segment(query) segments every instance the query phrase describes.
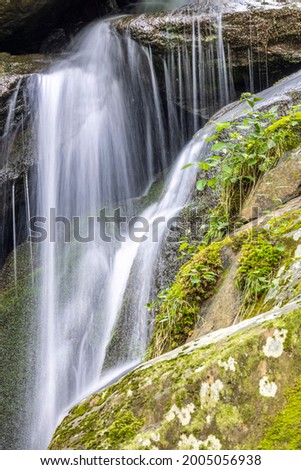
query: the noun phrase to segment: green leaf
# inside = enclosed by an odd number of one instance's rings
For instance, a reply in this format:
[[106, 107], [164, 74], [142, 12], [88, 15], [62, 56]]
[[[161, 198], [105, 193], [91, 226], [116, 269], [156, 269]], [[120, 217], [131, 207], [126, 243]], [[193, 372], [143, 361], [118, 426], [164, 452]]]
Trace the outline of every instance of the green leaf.
[[221, 122], [216, 124], [216, 128], [218, 133], [222, 132], [225, 129], [229, 129], [231, 124], [229, 123], [231, 122]]
[[275, 145], [277, 145], [275, 141], [271, 140], [269, 140], [267, 144], [267, 146], [269, 150], [275, 147], [277, 146]]
[[186, 249], [189, 245], [188, 242], [185, 242], [181, 244], [179, 248], [180, 251], [182, 251]]
[[229, 165], [225, 164], [221, 166], [222, 173], [223, 173], [227, 175], [231, 175], [232, 173], [232, 169]]
[[190, 167], [194, 165], [193, 163], [190, 163], [185, 165], [182, 167], [182, 171], [183, 170]]
[[218, 137], [218, 134], [216, 134], [212, 136], [205, 139], [206, 142], [210, 142], [214, 140]]
[[207, 184], [208, 184], [209, 187], [214, 188], [216, 186], [218, 179], [217, 177], [210, 179]]
[[279, 107], [279, 105], [275, 105], [277, 106], [272, 106], [274, 107], [270, 108], [269, 113], [273, 114], [277, 112]]
[[202, 179], [197, 181], [196, 186], [197, 190], [201, 191], [204, 190], [208, 183], [208, 181], [206, 179]]
[[211, 166], [209, 162], [199, 162], [198, 165], [202, 170], [206, 171], [210, 170]]
[[219, 142], [213, 145], [211, 150], [214, 151], [220, 151], [226, 149], [228, 149], [230, 145], [229, 143], [223, 142]]

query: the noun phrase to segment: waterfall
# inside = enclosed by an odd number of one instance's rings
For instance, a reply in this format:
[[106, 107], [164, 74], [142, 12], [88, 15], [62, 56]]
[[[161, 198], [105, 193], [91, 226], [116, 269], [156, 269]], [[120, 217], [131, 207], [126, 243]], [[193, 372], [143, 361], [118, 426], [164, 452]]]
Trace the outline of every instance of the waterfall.
[[[135, 200], [147, 192], [157, 174], [163, 174], [170, 160], [165, 128], [170, 129], [175, 125], [180, 129], [175, 105], [167, 98], [168, 103], [162, 104], [150, 51], [142, 48], [128, 38], [121, 39], [108, 23], [102, 22], [85, 31], [76, 42], [70, 55], [45, 74], [39, 75], [31, 85], [37, 150], [39, 158], [37, 201], [39, 216], [44, 218], [44, 229], [49, 234], [40, 247], [42, 267], [39, 344], [38, 349], [35, 407], [32, 420], [33, 425], [32, 448], [42, 448], [46, 446], [61, 416], [71, 404], [103, 383], [105, 373], [111, 377], [114, 367], [117, 375], [141, 360], [146, 349], [149, 332], [149, 314], [145, 306], [151, 295], [154, 282], [153, 276], [160, 247], [167, 230], [167, 222], [177, 215], [189, 197], [195, 181], [194, 172], [180, 170], [184, 165], [197, 157], [204, 142], [204, 138], [189, 144], [180, 155], [169, 173], [161, 198], [140, 214], [140, 220], [148, 225], [146, 240], [140, 243], [134, 240], [127, 226], [109, 243], [99, 236], [99, 224], [104, 230], [104, 221], [96, 218], [104, 207], [110, 215], [121, 205], [123, 216], [132, 217], [135, 213]], [[172, 151], [176, 150], [177, 137], [182, 144], [184, 138], [179, 131], [179, 137], [173, 135]], [[167, 126], [163, 124], [163, 108], [167, 109]], [[166, 68], [166, 83], [171, 82]], [[77, 238], [73, 233], [78, 229]]]
[[[204, 38], [202, 31], [202, 15], [191, 14], [191, 21], [185, 33], [187, 40], [184, 44], [180, 44], [176, 50], [172, 49], [165, 59], [165, 76], [170, 81], [165, 85], [171, 101], [177, 103], [181, 114], [180, 119], [181, 129], [186, 128], [189, 136], [193, 135], [201, 126], [205, 124], [212, 115], [225, 105], [236, 98], [232, 74], [231, 50], [229, 46], [225, 52], [223, 37], [222, 14], [213, 12], [215, 19], [215, 25], [209, 28]], [[190, 120], [185, 117], [185, 112], [191, 115]]]
[[[42, 302], [40, 308], [40, 339], [38, 359], [32, 447], [39, 448], [47, 445], [62, 413], [75, 400], [88, 390], [97, 388], [111, 337], [121, 309], [125, 292], [139, 244], [128, 241], [122, 243], [116, 239], [109, 243], [99, 237], [97, 218], [102, 207], [112, 212], [118, 205], [122, 206], [124, 216], [130, 216], [133, 212], [134, 199], [144, 194], [154, 181], [155, 176], [164, 172], [168, 164], [166, 135], [162, 119], [163, 111], [150, 52], [141, 48], [129, 38], [121, 39], [107, 22], [102, 22], [85, 31], [75, 43], [69, 57], [53, 67], [48, 73], [37, 77], [33, 90], [34, 121], [39, 159], [37, 200], [39, 217], [44, 217], [48, 238], [41, 244], [42, 278]], [[125, 353], [119, 357], [119, 365], [140, 361], [147, 342], [147, 321], [140, 321], [140, 317], [147, 315], [144, 306], [148, 299], [148, 288], [139, 306], [143, 311], [136, 312], [136, 318], [132, 320], [138, 329], [126, 332]], [[87, 229], [95, 232], [89, 242], [80, 243], [73, 238], [76, 227], [81, 238], [87, 240]], [[50, 215], [55, 213], [58, 217], [55, 232], [51, 224]], [[61, 237], [72, 231], [72, 238], [66, 243]]]
[[[34, 140], [34, 153], [38, 155], [38, 175], [36, 193], [35, 215], [40, 218], [32, 235], [39, 234], [43, 242], [38, 244], [41, 270], [38, 281], [41, 299], [37, 319], [39, 340], [36, 348], [35, 391], [27, 406], [29, 412], [26, 445], [33, 449], [45, 448], [62, 416], [81, 398], [116, 378], [142, 360], [147, 347], [151, 318], [145, 304], [154, 296], [154, 274], [161, 247], [167, 235], [169, 226], [188, 200], [195, 185], [195, 168], [181, 171], [183, 166], [197, 159], [205, 146], [205, 132], [182, 148], [192, 134], [218, 108], [230, 99], [231, 93], [228, 66], [222, 39], [221, 21], [218, 37], [206, 47], [202, 42], [197, 21], [194, 27], [195, 48], [191, 57], [187, 48], [181, 48], [178, 55], [172, 53], [162, 60], [161, 86], [165, 92], [160, 91], [151, 50], [140, 46], [128, 37], [120, 37], [109, 22], [103, 21], [89, 27], [77, 37], [71, 49], [48, 72], [34, 76], [28, 86]], [[159, 180], [165, 183], [160, 196], [148, 201], [145, 211], [140, 209], [141, 202]], [[132, 221], [144, 227], [144, 238], [139, 242], [133, 238]], [[116, 227], [105, 219], [115, 214], [121, 219], [126, 218], [126, 223], [121, 223], [120, 233], [115, 233]], [[26, 219], [33, 216], [29, 203], [28, 181], [25, 176]], [[30, 246], [37, 241], [34, 235]]]

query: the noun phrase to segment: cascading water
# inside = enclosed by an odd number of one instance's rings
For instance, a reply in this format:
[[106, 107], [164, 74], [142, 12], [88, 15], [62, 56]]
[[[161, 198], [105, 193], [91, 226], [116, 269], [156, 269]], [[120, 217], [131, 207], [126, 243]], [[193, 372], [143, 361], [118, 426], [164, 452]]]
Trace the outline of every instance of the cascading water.
[[[167, 98], [167, 104], [163, 106], [156, 81], [151, 54], [129, 39], [120, 39], [108, 23], [103, 22], [92, 27], [78, 39], [69, 58], [54, 67], [49, 73], [38, 76], [32, 88], [35, 113], [35, 125], [39, 158], [38, 197], [38, 215], [44, 218], [48, 237], [41, 245], [41, 263], [43, 267], [40, 318], [40, 339], [37, 366], [35, 409], [31, 420], [34, 430], [30, 447], [42, 448], [47, 445], [62, 413], [84, 394], [100, 386], [101, 371], [109, 371], [117, 366], [116, 375], [141, 359], [146, 349], [148, 337], [148, 313], [145, 306], [153, 290], [153, 272], [168, 220], [175, 216], [186, 202], [194, 183], [190, 172], [181, 172], [181, 167], [199, 154], [203, 141], [190, 144], [179, 158], [167, 181], [166, 188], [158, 203], [152, 205], [140, 215], [149, 223], [149, 238], [143, 243], [136, 243], [124, 227], [123, 234], [125, 241], [121, 242], [116, 239], [108, 243], [99, 237], [97, 215], [103, 207], [112, 212], [119, 202], [128, 218], [134, 213], [133, 199], [143, 194], [151, 185], [156, 174], [163, 172], [168, 164], [169, 154], [163, 122], [163, 108], [168, 108], [168, 128], [175, 124], [180, 128], [175, 105]], [[65, 244], [61, 237], [77, 229], [83, 243], [73, 240]], [[58, 216], [55, 226], [61, 225], [61, 230], [55, 230], [50, 214]], [[166, 84], [171, 79], [166, 69]], [[174, 136], [173, 151], [177, 147]], [[179, 135], [179, 144], [185, 139]]]
[[[72, 222], [74, 230], [78, 223], [78, 236], [85, 237], [88, 226], [83, 220], [90, 216], [96, 216], [103, 207], [110, 209], [122, 201], [126, 215], [131, 213], [131, 204], [127, 202], [146, 191], [153, 181], [155, 174], [163, 171], [167, 163], [164, 127], [160, 121], [162, 114], [160, 99], [154, 76], [150, 54], [139, 47], [131, 40], [121, 40], [106, 22], [96, 25], [79, 39], [70, 58], [57, 66], [47, 74], [38, 76], [34, 90], [36, 114], [37, 147], [40, 161], [38, 183], [38, 214], [48, 220], [45, 226], [49, 237], [41, 245], [41, 259], [43, 264], [40, 345], [40, 354], [37, 364], [38, 375], [36, 387], [37, 392], [35, 433], [32, 447], [45, 447], [63, 410], [86, 390], [97, 385], [109, 340], [120, 305], [117, 301], [129, 275], [132, 253], [126, 254], [114, 285], [111, 279], [115, 254], [122, 250], [118, 241], [107, 243], [95, 233], [92, 240], [80, 243], [74, 240], [68, 246], [59, 240], [53, 244], [50, 215], [52, 209]], [[134, 353], [132, 360], [141, 357]], [[92, 226], [96, 229], [96, 218]], [[71, 219], [77, 216], [81, 221]]]
[[[221, 57], [216, 71], [202, 77], [201, 65], [203, 49], [197, 49], [191, 60], [187, 50], [183, 50], [177, 59], [171, 56], [162, 61], [166, 94], [164, 100], [158, 87], [151, 51], [139, 46], [129, 38], [120, 38], [108, 21], [91, 26], [80, 35], [64, 59], [45, 74], [35, 76], [29, 83], [31, 118], [36, 143], [34, 152], [39, 156], [36, 204], [32, 214], [27, 173], [24, 177], [24, 204], [27, 223], [34, 213], [43, 218], [40, 235], [48, 234], [39, 246], [41, 274], [32, 276], [36, 288], [40, 287], [40, 304], [37, 322], [38, 334], [34, 372], [35, 392], [28, 395], [28, 415], [19, 440], [23, 448], [46, 448], [59, 419], [71, 405], [83, 396], [117, 377], [142, 359], [149, 336], [149, 314], [145, 306], [153, 292], [155, 268], [161, 245], [167, 231], [167, 222], [177, 215], [187, 200], [196, 180], [192, 171], [181, 172], [182, 166], [197, 158], [205, 139], [190, 143], [180, 155], [169, 174], [161, 197], [140, 214], [149, 227], [147, 240], [140, 244], [133, 240], [126, 226], [122, 228], [123, 243], [118, 236], [108, 243], [98, 234], [104, 227], [102, 216], [97, 220], [102, 208], [112, 215], [115, 207], [122, 206], [122, 214], [129, 218], [137, 213], [137, 198], [145, 195], [158, 177], [163, 177], [189, 134], [196, 130], [200, 121], [187, 116], [194, 111], [203, 84], [208, 91], [213, 74], [217, 81], [216, 88], [221, 82], [217, 77], [227, 77], [226, 64], [218, 46], [207, 59], [206, 66], [217, 57]], [[15, 284], [18, 284], [17, 236], [15, 205], [15, 187], [13, 183], [12, 192]], [[15, 110], [19, 88], [12, 99], [6, 132], [8, 135]], [[31, 267], [33, 267], [33, 241], [29, 246]], [[188, 96], [191, 83], [195, 97], [189, 102]], [[12, 140], [7, 138], [7, 155]], [[218, 98], [212, 109], [220, 105]], [[217, 90], [219, 98], [225, 92]]]
[[[38, 157], [37, 213], [40, 217], [47, 237], [40, 245], [40, 264], [42, 268], [40, 280], [39, 337], [35, 370], [35, 393], [30, 398], [28, 423], [24, 447], [45, 449], [62, 415], [80, 398], [117, 377], [142, 359], [147, 345], [149, 330], [149, 314], [145, 306], [153, 292], [155, 268], [161, 246], [167, 231], [166, 223], [177, 215], [188, 199], [195, 182], [194, 170], [180, 171], [184, 165], [196, 159], [204, 145], [205, 135], [185, 148], [170, 171], [160, 200], [150, 205], [140, 216], [148, 223], [148, 238], [142, 243], [135, 242], [126, 227], [108, 243], [99, 233], [104, 227], [103, 215], [97, 220], [103, 207], [111, 216], [115, 208], [121, 206], [123, 215], [129, 218], [137, 213], [137, 198], [146, 194], [157, 177], [165, 174], [178, 150], [202, 121], [202, 117], [187, 118], [188, 113], [195, 114], [195, 107], [203, 95], [207, 98], [201, 105], [208, 106], [206, 118], [230, 97], [229, 79], [221, 32], [216, 43], [206, 50], [198, 36], [198, 26], [194, 31], [197, 46], [191, 60], [187, 49], [181, 50], [178, 59], [171, 55], [163, 61], [165, 98], [160, 95], [151, 52], [142, 48], [129, 38], [121, 38], [107, 21], [88, 28], [77, 40], [64, 60], [45, 74], [36, 76], [30, 84], [32, 119]], [[30, 217], [28, 185], [25, 181], [26, 217]], [[211, 103], [209, 96], [213, 88], [216, 93]]]

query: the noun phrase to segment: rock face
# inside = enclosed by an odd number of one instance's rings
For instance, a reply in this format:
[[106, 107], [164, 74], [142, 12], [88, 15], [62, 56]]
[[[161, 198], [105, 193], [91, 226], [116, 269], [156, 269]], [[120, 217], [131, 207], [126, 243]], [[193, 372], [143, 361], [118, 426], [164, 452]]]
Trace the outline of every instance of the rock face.
[[72, 4], [71, 0], [67, 0], [63, 2], [56, 0], [40, 0], [36, 1], [24, 0], [13, 0], [8, 2], [5, 0], [1, 0], [0, 5], [0, 13], [1, 25], [0, 42], [2, 51], [9, 49], [12, 43], [17, 44], [23, 40], [28, 41], [32, 38], [31, 41], [38, 35], [45, 34], [45, 29], [49, 31], [60, 17], [68, 8]]
[[[268, 2], [266, 7], [233, 9], [233, 1], [230, 5], [226, 5], [222, 19], [224, 44], [231, 49], [231, 59], [236, 83], [245, 74], [249, 66], [253, 67], [253, 72], [259, 68], [257, 78], [254, 74], [255, 81], [260, 81], [263, 77], [260, 72], [269, 73], [271, 80], [289, 73], [290, 70], [297, 70], [296, 65], [301, 63], [300, 31], [301, 21], [301, 9], [299, 4], [271, 7]], [[203, 46], [209, 45], [219, 37], [218, 27], [219, 23], [217, 13], [211, 2], [201, 2], [190, 8], [183, 8], [170, 13], [164, 13], [144, 15], [119, 19], [115, 23], [120, 32], [128, 31], [134, 39], [152, 48], [157, 54], [162, 55], [171, 50], [177, 51], [178, 47], [191, 49], [199, 40], [198, 30], [201, 34]], [[192, 12], [194, 15], [195, 35], [192, 34], [193, 29]], [[249, 2], [243, 2], [244, 7]], [[266, 67], [268, 63], [268, 71]]]
[[222, 449], [301, 449], [301, 442], [298, 430], [300, 416], [298, 410], [301, 398], [300, 392], [301, 352], [299, 339], [301, 334], [301, 313], [298, 303], [294, 302], [282, 308], [200, 339], [140, 367], [116, 384], [86, 400], [72, 410], [57, 430], [49, 449], [195, 449], [217, 450]]
[[[301, 396], [301, 350], [300, 345], [301, 321], [301, 201], [300, 195], [280, 208], [261, 217], [231, 235], [196, 250], [186, 264], [182, 266], [160, 305], [148, 353], [153, 359], [145, 363], [116, 383], [88, 398], [72, 409], [57, 430], [50, 445], [50, 449], [142, 449], [188, 449], [301, 449], [301, 441], [299, 432]], [[294, 153], [294, 168], [300, 158], [298, 148]], [[280, 168], [284, 160], [279, 161]]]
[[[27, 96], [27, 89], [26, 84], [29, 77], [47, 68], [53, 57], [40, 55], [12, 56], [4, 52], [0, 56], [0, 181], [0, 200], [2, 201], [0, 209], [0, 267], [11, 250], [13, 241], [11, 216], [12, 212], [12, 181], [15, 181], [15, 197], [16, 215], [18, 223], [18, 244], [26, 238], [26, 210], [24, 206], [25, 196], [23, 175], [27, 173], [30, 187], [31, 207], [34, 207], [35, 189], [33, 167], [36, 157], [32, 147], [32, 136], [27, 125], [28, 117]], [[7, 127], [8, 119], [12, 120]]]
[[33, 280], [38, 284], [39, 280], [36, 269], [38, 265], [38, 256], [35, 250], [31, 259], [30, 248], [28, 244], [24, 244], [17, 249], [18, 271], [18, 291], [14, 282], [13, 266], [14, 262], [12, 253], [7, 259], [5, 265], [0, 272], [0, 353], [2, 364], [0, 371], [1, 395], [1, 418], [0, 449], [25, 449], [29, 447], [28, 436], [26, 432], [20, 433], [20, 422], [22, 422], [25, 429], [30, 419], [24, 396], [29, 400], [33, 400], [34, 385], [27, 380], [34, 373], [36, 337], [37, 326], [35, 313], [39, 305], [38, 290], [34, 287]]
[[245, 203], [245, 206], [242, 212], [242, 217], [249, 219], [254, 218], [254, 214], [261, 215], [265, 212], [276, 209], [280, 205], [300, 195], [301, 191], [301, 148], [300, 148], [288, 153], [283, 156], [276, 168], [266, 173], [255, 189]]

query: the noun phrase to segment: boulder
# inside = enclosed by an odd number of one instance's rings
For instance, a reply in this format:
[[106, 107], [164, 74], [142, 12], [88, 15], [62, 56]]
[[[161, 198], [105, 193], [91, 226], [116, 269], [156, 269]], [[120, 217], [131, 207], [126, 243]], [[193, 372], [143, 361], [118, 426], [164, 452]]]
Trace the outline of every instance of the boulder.
[[301, 147], [297, 148], [297, 149], [287, 153], [283, 156], [277, 166], [265, 174], [259, 182], [255, 189], [248, 198], [244, 205], [242, 212], [242, 217], [250, 220], [256, 217], [263, 215], [265, 212], [274, 210], [282, 204], [296, 197], [301, 194]]
[[279, 309], [211, 334], [141, 366], [110, 387], [91, 396], [72, 409], [57, 429], [49, 449], [102, 450], [135, 449], [140, 450], [172, 450], [268, 449], [299, 449], [301, 445], [299, 429], [300, 413], [296, 411], [300, 405], [300, 393], [301, 353], [299, 345], [301, 330], [301, 311], [296, 301]]
[[[57, 429], [50, 445], [50, 449], [99, 450], [135, 449], [140, 450], [170, 450], [271, 449], [301, 449], [299, 428], [301, 415], [295, 411], [300, 408], [301, 375], [301, 312], [300, 308], [301, 292], [301, 225], [300, 197], [289, 203], [267, 219], [261, 218], [255, 226], [251, 224], [248, 228], [221, 242], [228, 249], [224, 255], [225, 271], [216, 287], [216, 291], [205, 307], [200, 305], [200, 324], [196, 325], [192, 341], [144, 363], [115, 383], [92, 395], [73, 408]], [[252, 276], [265, 267], [267, 258], [270, 269], [270, 276], [262, 297], [253, 297], [254, 306], [248, 303], [250, 318], [242, 319], [240, 315], [246, 292], [245, 288], [239, 295], [237, 281], [241, 273], [250, 278], [244, 280], [249, 289]], [[273, 267], [272, 261], [279, 248], [279, 255]], [[222, 302], [225, 292], [228, 297]]]

